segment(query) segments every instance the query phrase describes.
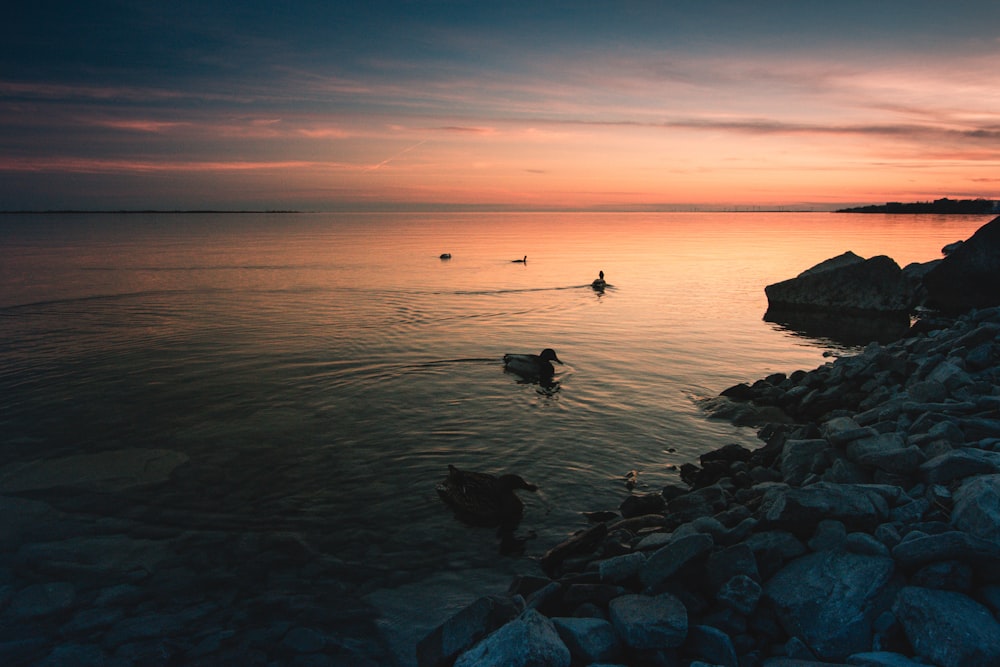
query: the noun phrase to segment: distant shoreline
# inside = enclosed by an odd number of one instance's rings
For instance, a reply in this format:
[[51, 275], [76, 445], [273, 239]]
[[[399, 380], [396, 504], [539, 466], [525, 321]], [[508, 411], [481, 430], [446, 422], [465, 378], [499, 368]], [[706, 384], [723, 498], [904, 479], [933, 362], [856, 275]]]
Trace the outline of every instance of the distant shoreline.
[[888, 202], [882, 205], [871, 205], [841, 209], [834, 212], [841, 213], [870, 213], [893, 214], [955, 214], [988, 215], [1000, 212], [1000, 201], [983, 199], [965, 200], [955, 200], [947, 198], [943, 198], [930, 202], [920, 202], [910, 203]]

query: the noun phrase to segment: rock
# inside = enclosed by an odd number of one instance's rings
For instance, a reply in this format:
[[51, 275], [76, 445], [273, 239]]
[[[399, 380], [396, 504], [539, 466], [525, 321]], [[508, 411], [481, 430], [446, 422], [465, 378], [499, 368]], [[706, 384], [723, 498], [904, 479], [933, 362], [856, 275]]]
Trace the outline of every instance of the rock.
[[755, 557], [751, 547], [744, 543], [739, 543], [712, 553], [707, 560], [705, 582], [709, 590], [713, 593], [729, 580], [739, 575], [745, 575], [759, 582], [760, 578]]
[[662, 513], [666, 506], [666, 502], [663, 496], [659, 493], [648, 493], [646, 494], [634, 494], [630, 495], [621, 503], [619, 507], [622, 517], [627, 518], [656, 513]]
[[782, 527], [801, 534], [809, 534], [822, 518], [841, 520], [849, 528], [874, 530], [875, 525], [884, 521], [888, 515], [888, 505], [882, 497], [863, 484], [833, 484], [826, 482], [819, 482], [809, 486], [800, 488], [774, 487], [766, 492], [760, 506], [761, 519], [771, 525]]
[[957, 479], [961, 479], [976, 475], [989, 475], [1000, 472], [1000, 453], [964, 448], [951, 451], [933, 458], [921, 465], [919, 469], [922, 477], [928, 484], [947, 484]]
[[931, 535], [921, 535], [901, 542], [892, 549], [892, 556], [902, 568], [915, 568], [930, 562], [952, 560], [967, 561], [975, 563], [983, 563], [993, 567], [1000, 566], [1000, 545], [980, 539], [961, 531], [948, 531]]
[[521, 609], [511, 599], [502, 596], [487, 596], [478, 599], [451, 617], [435, 629], [416, 645], [418, 667], [441, 667], [451, 664], [458, 655], [469, 649], [490, 633], [517, 616]]
[[46, 617], [65, 612], [71, 609], [76, 599], [76, 587], [69, 582], [54, 582], [48, 583], [31, 585], [17, 592], [12, 598], [6, 612], [8, 616], [20, 621], [24, 621]]
[[739, 662], [730, 637], [717, 628], [706, 625], [694, 625], [689, 628], [688, 635], [683, 647], [684, 653], [697, 658], [717, 667], [739, 667]]
[[947, 256], [924, 277], [923, 284], [926, 290], [928, 305], [948, 312], [961, 312], [971, 309], [1000, 305], [1000, 217], [996, 217], [979, 229], [957, 249]]
[[875, 451], [859, 456], [856, 461], [860, 465], [872, 466], [889, 473], [905, 476], [912, 476], [921, 465], [927, 461], [927, 455], [916, 444], [911, 446], [881, 451]]
[[816, 656], [824, 660], [843, 660], [850, 654], [871, 649], [874, 619], [890, 604], [886, 598], [894, 568], [893, 559], [840, 552], [826, 551], [806, 555], [791, 562], [765, 584], [765, 597], [773, 606], [782, 625], [789, 634], [802, 640]]
[[551, 574], [568, 558], [575, 555], [589, 552], [602, 542], [608, 534], [608, 526], [604, 523], [599, 523], [575, 534], [563, 542], [548, 550], [542, 557], [540, 563], [542, 567], [547, 573]]
[[637, 577], [646, 559], [646, 555], [639, 551], [630, 553], [603, 560], [598, 563], [598, 571], [601, 581], [611, 583], [621, 583]]
[[566, 618], [559, 617], [551, 619], [559, 635], [570, 651], [571, 655], [586, 664], [613, 660], [620, 652], [621, 648], [620, 643], [610, 622], [602, 619], [592, 618]]
[[316, 653], [322, 650], [326, 644], [326, 640], [323, 634], [313, 628], [301, 627], [297, 627], [290, 630], [282, 640], [281, 645], [295, 653], [304, 654]]
[[688, 627], [687, 612], [683, 604], [675, 597], [666, 593], [654, 596], [630, 594], [619, 597], [609, 603], [609, 616], [617, 634], [624, 644], [633, 649], [657, 649], [679, 647], [687, 637]]
[[755, 610], [759, 602], [763, 589], [759, 583], [747, 575], [737, 575], [726, 582], [721, 586], [716, 594], [716, 599], [726, 606], [742, 614], [749, 615]]
[[858, 653], [848, 656], [847, 663], [849, 665], [863, 667], [927, 667], [925, 663], [916, 661], [898, 653], [883, 651]]
[[798, 440], [790, 439], [785, 442], [780, 458], [780, 469], [785, 483], [795, 486], [801, 485], [807, 476], [813, 471], [814, 461], [817, 455], [821, 454], [830, 448], [830, 444], [824, 439], [816, 439]]
[[554, 667], [570, 667], [572, 654], [560, 638], [552, 622], [537, 611], [529, 609], [517, 618], [507, 623], [481, 641], [471, 649], [461, 654], [454, 663], [454, 667], [532, 667], [543, 665]]
[[685, 566], [706, 554], [714, 544], [712, 538], [704, 534], [697, 533], [673, 539], [668, 544], [652, 554], [643, 565], [640, 571], [640, 579], [643, 585], [652, 589], [658, 589]]
[[189, 460], [188, 455], [172, 450], [136, 448], [95, 453], [75, 455], [61, 458], [10, 464], [0, 468], [0, 494], [39, 490], [60, 487], [70, 487], [107, 492], [120, 491], [166, 481], [175, 469]]
[[960, 593], [909, 586], [901, 590], [893, 606], [893, 611], [901, 623], [912, 646], [920, 656], [942, 667], [986, 667], [1000, 664], [1000, 625], [987, 608]]
[[897, 312], [908, 311], [913, 301], [912, 291], [897, 263], [887, 256], [879, 256], [859, 262], [856, 255], [840, 262], [843, 255], [806, 271], [795, 278], [766, 286], [765, 291], [770, 308], [786, 309], [795, 308], [853, 312], [862, 311]]
[[976, 537], [992, 543], [1000, 549], [1000, 475], [994, 474], [976, 477], [966, 480], [955, 494], [951, 522], [956, 528]]
[[846, 455], [850, 461], [865, 465], [865, 459], [869, 457], [894, 453], [905, 448], [906, 442], [899, 433], [892, 432], [856, 439], [846, 445]]

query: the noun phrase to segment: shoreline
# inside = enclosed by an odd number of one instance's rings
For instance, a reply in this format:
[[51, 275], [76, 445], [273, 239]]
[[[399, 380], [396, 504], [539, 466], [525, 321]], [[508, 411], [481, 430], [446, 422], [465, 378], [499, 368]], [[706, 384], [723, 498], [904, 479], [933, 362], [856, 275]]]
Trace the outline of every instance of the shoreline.
[[1000, 664], [1000, 370], [1000, 306], [952, 318], [919, 321], [905, 338], [885, 345], [871, 343], [858, 355], [841, 357], [810, 371], [781, 374], [727, 389], [703, 406], [715, 417], [760, 428], [761, 447], [752, 451], [735, 444], [719, 448], [680, 468], [686, 486], [668, 485], [660, 493], [630, 494], [619, 507], [620, 516], [592, 525], [546, 553], [540, 562], [548, 577], [519, 577], [504, 594], [481, 598], [430, 633], [416, 648], [420, 667], [487, 665], [718, 665], [776, 667], [841, 664], [884, 666], [934, 664], [948, 667]]

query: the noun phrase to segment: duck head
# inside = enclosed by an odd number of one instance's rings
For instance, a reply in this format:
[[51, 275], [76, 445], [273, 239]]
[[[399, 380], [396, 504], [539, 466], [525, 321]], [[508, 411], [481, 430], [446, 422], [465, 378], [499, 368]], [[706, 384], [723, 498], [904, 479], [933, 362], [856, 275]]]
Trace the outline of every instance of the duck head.
[[534, 492], [538, 487], [525, 481], [523, 478], [515, 474], [504, 474], [499, 477], [498, 480], [503, 487], [512, 491], [516, 489], [521, 489]]
[[545, 348], [539, 355], [539, 359], [546, 361], [554, 361], [561, 364], [563, 363], [558, 358], [554, 350], [550, 348]]

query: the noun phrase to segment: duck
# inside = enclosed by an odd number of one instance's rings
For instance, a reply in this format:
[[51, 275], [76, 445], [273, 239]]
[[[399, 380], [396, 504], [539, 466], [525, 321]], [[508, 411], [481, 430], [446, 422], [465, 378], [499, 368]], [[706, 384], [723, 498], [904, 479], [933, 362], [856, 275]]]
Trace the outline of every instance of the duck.
[[457, 469], [454, 465], [449, 464], [447, 477], [437, 485], [436, 490], [444, 502], [450, 506], [459, 518], [469, 523], [484, 526], [498, 525], [502, 528], [513, 529], [523, 516], [523, 503], [513, 491], [521, 489], [535, 492], [538, 487], [525, 481], [521, 476], [514, 474], [506, 474], [495, 476], [491, 474]]
[[603, 290], [607, 284], [604, 278], [604, 273], [602, 269], [599, 273], [599, 277], [591, 283], [592, 288], [599, 290]]
[[512, 263], [522, 263], [526, 264], [527, 256], [525, 255], [522, 259], [518, 259], [512, 260]]
[[504, 368], [526, 379], [551, 380], [554, 374], [555, 370], [551, 362], [563, 363], [558, 358], [554, 350], [550, 348], [545, 348], [538, 355], [530, 354], [505, 354], [503, 358]]
[[452, 257], [451, 253], [445, 252], [440, 255], [440, 259], [445, 260], [451, 259]]

